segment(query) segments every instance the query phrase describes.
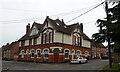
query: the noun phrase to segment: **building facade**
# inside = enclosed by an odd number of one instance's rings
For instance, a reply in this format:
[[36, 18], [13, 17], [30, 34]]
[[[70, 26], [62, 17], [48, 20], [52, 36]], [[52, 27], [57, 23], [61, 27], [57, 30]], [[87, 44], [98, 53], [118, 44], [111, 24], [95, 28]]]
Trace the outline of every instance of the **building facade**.
[[107, 55], [107, 51], [108, 53], [107, 48], [108, 47], [106, 47], [101, 43], [97, 43], [93, 41], [92, 42], [92, 58], [95, 59], [101, 59], [102, 57], [102, 55]]
[[66, 25], [63, 21], [58, 19], [54, 20], [50, 18], [47, 16], [43, 24], [41, 24], [34, 22], [31, 28], [29, 23], [26, 27], [26, 33], [23, 37], [19, 39], [19, 61], [27, 61], [40, 62], [44, 62], [57, 63], [66, 62], [71, 60], [75, 57], [81, 57], [91, 58], [92, 47], [91, 43], [91, 39], [88, 38], [83, 32], [83, 25], [78, 23], [73, 24], [69, 25]]
[[7, 43], [7, 44], [2, 46], [2, 58], [13, 59], [14, 60], [18, 60], [18, 57], [19, 53], [18, 55], [19, 51], [19, 42], [15, 41], [17, 42], [12, 42], [11, 44]]

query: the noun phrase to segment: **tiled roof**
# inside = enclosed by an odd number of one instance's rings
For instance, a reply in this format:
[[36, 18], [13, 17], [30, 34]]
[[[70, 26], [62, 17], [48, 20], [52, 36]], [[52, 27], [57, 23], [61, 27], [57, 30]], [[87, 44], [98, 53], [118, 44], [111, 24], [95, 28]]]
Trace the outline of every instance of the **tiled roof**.
[[[54, 20], [50, 18], [49, 19], [48, 15], [43, 24], [41, 24], [34, 22], [31, 28], [31, 30], [34, 25], [38, 28], [39, 32], [38, 34], [30, 36], [30, 34], [29, 36], [30, 32], [24, 35], [20, 40], [26, 40], [24, 39], [34, 38], [39, 36], [39, 33], [41, 33], [45, 24], [46, 20], [47, 21], [50, 23], [51, 23], [51, 24], [55, 30], [63, 33], [71, 35], [71, 33], [72, 33], [74, 29], [78, 27], [80, 30], [81, 31], [82, 31], [81, 27], [79, 24], [80, 23], [70, 24], [72, 25], [67, 25], [62, 21], [61, 21], [58, 19]], [[82, 32], [81, 33], [82, 37], [87, 40], [90, 40], [88, 36], [87, 36]]]
[[101, 43], [99, 43], [92, 40], [92, 46], [93, 46], [97, 48], [107, 48]]

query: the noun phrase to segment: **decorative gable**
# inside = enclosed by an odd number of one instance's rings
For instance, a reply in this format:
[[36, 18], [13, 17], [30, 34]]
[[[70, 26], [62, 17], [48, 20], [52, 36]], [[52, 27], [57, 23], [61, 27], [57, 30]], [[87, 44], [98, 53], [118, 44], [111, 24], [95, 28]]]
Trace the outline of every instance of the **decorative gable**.
[[38, 28], [37, 30], [36, 26], [33, 26], [33, 28], [31, 30], [30, 36], [35, 35], [38, 33]]

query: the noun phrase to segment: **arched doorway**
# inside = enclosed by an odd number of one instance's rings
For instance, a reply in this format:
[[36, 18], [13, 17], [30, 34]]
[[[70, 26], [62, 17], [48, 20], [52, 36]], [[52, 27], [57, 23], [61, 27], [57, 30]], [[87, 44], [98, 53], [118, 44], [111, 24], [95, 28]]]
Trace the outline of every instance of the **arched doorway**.
[[54, 63], [58, 63], [59, 61], [59, 50], [60, 49], [56, 48], [53, 50], [54, 54]]

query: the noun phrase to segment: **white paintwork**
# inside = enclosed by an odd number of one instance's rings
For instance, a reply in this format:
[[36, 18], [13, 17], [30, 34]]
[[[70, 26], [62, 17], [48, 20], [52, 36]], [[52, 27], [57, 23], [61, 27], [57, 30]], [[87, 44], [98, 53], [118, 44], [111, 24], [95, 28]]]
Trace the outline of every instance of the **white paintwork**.
[[25, 46], [28, 46], [29, 44], [29, 40], [25, 40]]
[[37, 39], [37, 44], [41, 44], [41, 38], [42, 36], [40, 32], [40, 35]]
[[91, 44], [90, 41], [84, 40], [82, 37], [82, 46], [85, 47], [90, 48]]
[[19, 47], [21, 47], [21, 40], [19, 43]]
[[32, 44], [33, 46], [34, 39], [32, 39]]
[[64, 37], [63, 41], [64, 40], [63, 42], [67, 44], [72, 44], [72, 38], [71, 37], [73, 36], [65, 34], [64, 35], [63, 39]]
[[58, 42], [62, 43], [62, 33], [60, 32], [55, 31], [54, 36], [54, 42]]
[[33, 26], [32, 30], [31, 31], [30, 36], [34, 35], [38, 33], [38, 28], [37, 30], [36, 26]]
[[[49, 22], [48, 20], [48, 27], [53, 28], [53, 27]], [[43, 28], [43, 30], [47, 28], [47, 22]]]

